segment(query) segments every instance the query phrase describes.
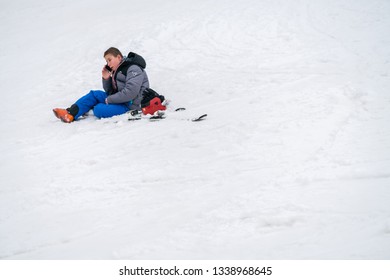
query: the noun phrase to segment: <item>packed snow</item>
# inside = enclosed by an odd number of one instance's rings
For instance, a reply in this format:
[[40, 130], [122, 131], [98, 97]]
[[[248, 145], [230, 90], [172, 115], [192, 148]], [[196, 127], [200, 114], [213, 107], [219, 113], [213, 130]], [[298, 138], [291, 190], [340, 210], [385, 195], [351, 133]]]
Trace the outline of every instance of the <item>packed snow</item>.
[[[115, 1], [91, 0], [0, 0], [0, 83], [1, 87], [0, 150], [0, 259], [390, 259], [390, 0], [249, 0]], [[187, 107], [185, 112], [172, 113], [170, 118], [156, 122], [142, 121], [128, 122], [125, 116], [97, 120], [91, 113], [85, 118], [70, 124], [61, 123], [52, 113], [54, 107], [67, 107], [91, 89], [101, 89], [101, 70], [104, 64], [103, 52], [113, 45], [125, 53], [132, 51], [145, 57], [151, 87], [171, 100], [170, 108]], [[194, 123], [185, 119], [208, 113], [207, 120]]]

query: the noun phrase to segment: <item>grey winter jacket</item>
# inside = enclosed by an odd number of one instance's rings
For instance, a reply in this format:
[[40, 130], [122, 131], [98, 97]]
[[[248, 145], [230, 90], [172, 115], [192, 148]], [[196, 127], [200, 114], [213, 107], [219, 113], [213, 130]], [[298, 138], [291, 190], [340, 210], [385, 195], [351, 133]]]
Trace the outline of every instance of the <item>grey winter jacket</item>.
[[[107, 100], [108, 104], [115, 104], [126, 103], [128, 106], [129, 101], [132, 101], [132, 103], [129, 107], [129, 109], [134, 110], [134, 109], [141, 110], [141, 105], [142, 94], [145, 89], [149, 87], [148, 77], [144, 69], [138, 65], [132, 64], [128, 67], [127, 72], [126, 67], [120, 67], [129, 63], [129, 59], [125, 56], [113, 77], [107, 80], [103, 79], [103, 87], [105, 91], [108, 95]], [[112, 84], [114, 78], [116, 82], [116, 86]], [[125, 75], [122, 71], [126, 71]]]

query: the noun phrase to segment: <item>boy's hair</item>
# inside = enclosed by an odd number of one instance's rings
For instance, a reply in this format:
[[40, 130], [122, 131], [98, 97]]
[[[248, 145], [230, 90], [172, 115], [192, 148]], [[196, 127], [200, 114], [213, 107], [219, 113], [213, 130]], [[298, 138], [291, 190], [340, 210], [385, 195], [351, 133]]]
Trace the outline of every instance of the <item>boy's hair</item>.
[[110, 54], [116, 57], [116, 56], [120, 55], [123, 59], [123, 56], [121, 52], [119, 51], [120, 50], [114, 47], [111, 47], [104, 52], [104, 56], [102, 57], [104, 57], [109, 54]]

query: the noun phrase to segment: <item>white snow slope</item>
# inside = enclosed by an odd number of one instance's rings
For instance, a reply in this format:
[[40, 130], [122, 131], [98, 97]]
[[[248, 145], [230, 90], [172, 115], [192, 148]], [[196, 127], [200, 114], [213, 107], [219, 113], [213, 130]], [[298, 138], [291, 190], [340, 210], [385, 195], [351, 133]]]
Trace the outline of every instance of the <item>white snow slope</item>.
[[[24, 0], [0, 0], [0, 65], [1, 105], [0, 128], [0, 259], [390, 259], [390, 0], [246, 0], [236, 1], [214, 0], [183, 1]], [[208, 120], [197, 123], [169, 118], [159, 122], [128, 122], [124, 116], [98, 120], [91, 114], [85, 119], [66, 125], [55, 118], [51, 110], [56, 107], [67, 107], [91, 89], [101, 89], [101, 69], [104, 64], [103, 51], [115, 45], [124, 52], [133, 51], [145, 57], [152, 88], [172, 100], [172, 107], [183, 106], [188, 108], [186, 116], [208, 113]]]

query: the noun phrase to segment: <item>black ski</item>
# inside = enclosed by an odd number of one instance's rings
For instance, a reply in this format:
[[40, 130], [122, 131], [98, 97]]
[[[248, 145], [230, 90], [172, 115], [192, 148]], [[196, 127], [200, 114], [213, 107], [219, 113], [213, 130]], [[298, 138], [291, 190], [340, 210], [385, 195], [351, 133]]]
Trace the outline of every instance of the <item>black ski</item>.
[[[137, 110], [133, 110], [128, 113], [128, 121], [133, 121], [137, 120], [146, 119], [150, 121], [156, 121], [164, 119], [168, 116], [169, 118], [169, 114], [167, 114], [167, 111], [158, 111], [152, 116], [146, 115], [148, 116], [143, 115], [141, 111]], [[207, 114], [202, 114], [202, 115], [190, 119], [184, 118], [181, 120], [186, 120], [194, 122], [198, 122], [204, 120], [207, 116]], [[175, 108], [174, 112], [184, 111], [187, 109], [183, 107], [181, 107], [176, 109]]]
[[207, 116], [207, 114], [204, 114], [196, 118], [191, 119], [191, 121], [196, 122], [204, 120]]

